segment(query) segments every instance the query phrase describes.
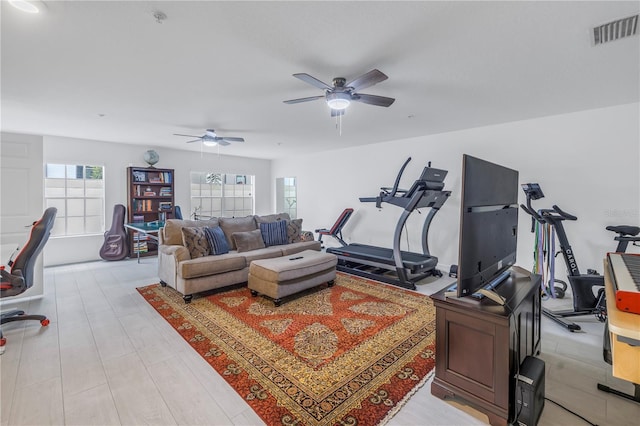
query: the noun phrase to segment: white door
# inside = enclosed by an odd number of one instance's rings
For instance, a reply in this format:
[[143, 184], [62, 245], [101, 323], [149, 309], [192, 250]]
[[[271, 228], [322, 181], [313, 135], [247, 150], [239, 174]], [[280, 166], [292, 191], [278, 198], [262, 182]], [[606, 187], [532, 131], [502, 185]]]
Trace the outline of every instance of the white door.
[[[44, 210], [43, 205], [43, 138], [39, 136], [7, 133], [0, 133], [0, 264], [7, 266], [10, 257], [18, 247], [22, 247], [28, 239], [31, 225], [35, 221], [41, 217]], [[24, 293], [9, 299], [20, 299], [27, 297], [39, 296], [43, 294], [43, 263], [41, 254], [36, 264], [34, 275], [34, 285]], [[6, 297], [2, 303], [8, 302]]]

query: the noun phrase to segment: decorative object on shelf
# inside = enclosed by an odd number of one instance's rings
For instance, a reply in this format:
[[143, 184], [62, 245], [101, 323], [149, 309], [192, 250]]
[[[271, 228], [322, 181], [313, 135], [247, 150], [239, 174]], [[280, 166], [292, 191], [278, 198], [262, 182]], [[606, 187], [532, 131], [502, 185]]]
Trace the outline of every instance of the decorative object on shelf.
[[134, 171], [133, 170], [132, 175], [134, 182], [146, 182], [146, 173], [143, 171]]
[[154, 150], [147, 150], [144, 154], [143, 158], [146, 163], [151, 167], [152, 167], [159, 161], [159, 157], [158, 153]]

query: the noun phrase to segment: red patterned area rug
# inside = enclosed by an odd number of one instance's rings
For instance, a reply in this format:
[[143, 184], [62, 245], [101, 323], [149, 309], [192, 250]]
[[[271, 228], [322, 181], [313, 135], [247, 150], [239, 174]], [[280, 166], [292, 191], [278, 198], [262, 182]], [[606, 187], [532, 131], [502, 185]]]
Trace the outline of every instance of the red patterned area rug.
[[372, 425], [386, 423], [428, 378], [435, 365], [435, 309], [427, 296], [339, 272], [334, 287], [321, 286], [285, 300], [277, 309], [270, 299], [252, 296], [246, 287], [193, 299], [192, 303], [185, 304], [180, 294], [168, 287], [152, 285], [137, 290], [245, 400], [268, 425]]

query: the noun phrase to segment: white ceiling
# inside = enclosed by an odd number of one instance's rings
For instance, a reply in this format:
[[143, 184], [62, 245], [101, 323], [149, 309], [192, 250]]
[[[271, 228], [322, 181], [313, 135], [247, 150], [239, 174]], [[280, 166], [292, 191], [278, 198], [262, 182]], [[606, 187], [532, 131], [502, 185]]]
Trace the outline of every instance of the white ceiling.
[[[511, 121], [640, 101], [640, 42], [637, 36], [593, 48], [590, 38], [592, 27], [639, 12], [639, 1], [499, 2], [326, 2], [47, 1], [47, 12], [35, 17], [15, 10], [3, 0], [1, 14], [1, 122], [3, 131], [61, 136], [200, 151], [199, 143], [189, 144], [173, 133], [202, 134], [206, 128], [215, 128], [221, 136], [244, 136], [246, 143], [219, 148], [224, 154], [264, 158], [387, 141]], [[291, 76], [302, 71], [330, 84], [333, 77], [353, 78], [375, 68], [384, 72], [390, 79], [361, 92], [397, 98], [390, 108], [354, 103], [343, 118], [341, 136], [323, 100], [293, 105], [284, 104], [282, 100], [319, 95], [323, 92]], [[159, 25], [152, 14], [161, 10], [168, 18]]]

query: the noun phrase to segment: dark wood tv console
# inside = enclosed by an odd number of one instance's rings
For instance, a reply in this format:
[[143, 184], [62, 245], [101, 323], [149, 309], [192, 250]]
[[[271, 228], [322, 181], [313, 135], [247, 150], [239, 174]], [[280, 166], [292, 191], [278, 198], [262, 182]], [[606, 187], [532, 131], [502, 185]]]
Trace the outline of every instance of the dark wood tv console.
[[488, 416], [491, 425], [507, 425], [514, 406], [515, 377], [519, 366], [527, 355], [537, 355], [540, 351], [540, 321], [541, 315], [540, 276], [530, 274], [520, 268], [514, 267], [510, 277], [495, 289], [507, 301], [503, 307], [488, 299], [445, 297], [446, 288], [432, 296], [436, 309], [436, 372], [431, 388], [432, 394], [440, 398], [457, 397]]

